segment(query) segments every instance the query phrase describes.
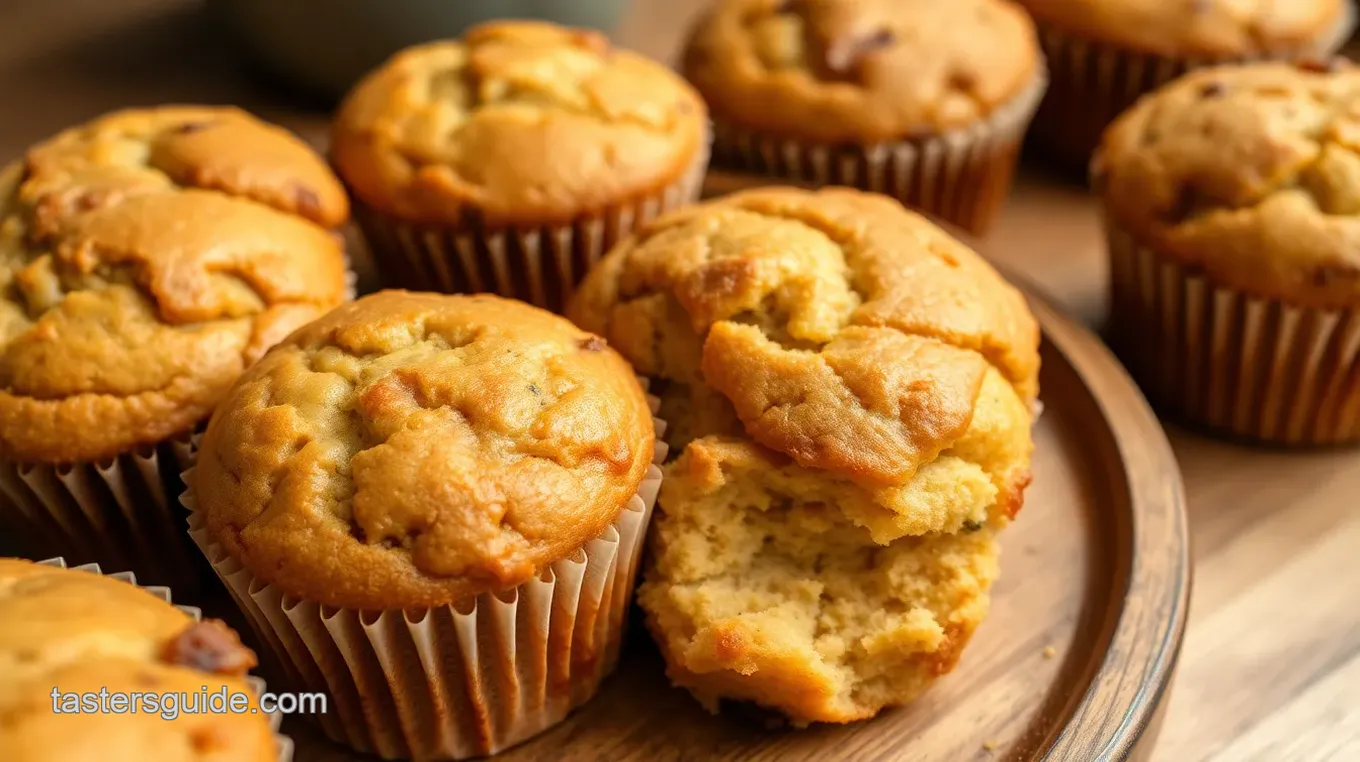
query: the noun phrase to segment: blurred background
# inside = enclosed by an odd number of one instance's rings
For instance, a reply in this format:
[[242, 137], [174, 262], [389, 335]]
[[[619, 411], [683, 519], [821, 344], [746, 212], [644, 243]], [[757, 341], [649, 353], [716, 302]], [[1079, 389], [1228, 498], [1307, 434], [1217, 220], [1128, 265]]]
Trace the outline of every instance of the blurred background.
[[6, 103], [0, 123], [0, 155], [9, 157], [56, 130], [114, 108], [170, 102], [234, 103], [314, 137], [306, 128], [306, 111], [324, 115], [353, 80], [402, 46], [455, 35], [471, 24], [498, 17], [540, 18], [601, 29], [646, 54], [669, 61], [698, 4], [648, 0], [3, 0], [0, 4], [0, 97]]

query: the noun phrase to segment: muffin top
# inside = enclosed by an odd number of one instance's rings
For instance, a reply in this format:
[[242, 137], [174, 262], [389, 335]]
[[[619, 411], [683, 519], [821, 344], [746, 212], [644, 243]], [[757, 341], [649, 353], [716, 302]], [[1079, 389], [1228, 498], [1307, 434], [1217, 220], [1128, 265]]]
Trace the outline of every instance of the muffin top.
[[1360, 99], [1360, 70], [1339, 61], [1330, 68], [1268, 64], [1200, 70], [1145, 98], [1108, 129], [1092, 169], [1108, 216], [1144, 244], [1202, 270], [1215, 281], [1253, 294], [1319, 308], [1345, 308], [1360, 305]]
[[245, 374], [213, 416], [191, 481], [211, 537], [259, 577], [288, 593], [325, 604], [358, 609], [389, 609], [434, 606], [521, 584], [603, 532], [630, 503], [653, 458], [654, 432], [647, 400], [630, 367], [600, 339], [545, 311], [502, 298], [383, 292], [346, 305], [292, 335]]
[[[1031, 402], [1037, 393], [1038, 330], [1021, 295], [969, 249], [888, 197], [844, 189], [809, 191], [767, 187], [667, 214], [615, 249], [586, 279], [570, 313], [579, 324], [604, 336], [645, 375], [715, 390], [730, 406], [746, 435], [799, 464], [877, 487], [902, 484], [969, 432], [989, 370], [1000, 374], [1006, 394]], [[1019, 445], [984, 443], [1027, 455], [1028, 420]]]
[[1237, 58], [1242, 56], [1323, 53], [1344, 41], [1344, 21], [1350, 12], [1344, 0], [1018, 0], [1036, 19], [1068, 33], [1144, 53], [1181, 57]]
[[287, 132], [229, 108], [171, 107], [115, 113], [65, 132], [29, 150], [24, 159], [0, 171], [0, 459], [25, 462], [96, 461], [184, 432], [203, 419], [241, 370], [280, 337], [341, 301], [347, 288], [343, 244], [329, 229], [345, 221], [349, 210], [342, 188], [317, 154]]
[[332, 158], [342, 177], [360, 199], [377, 210], [417, 223], [452, 224], [473, 220], [489, 226], [567, 222], [580, 215], [655, 192], [679, 179], [706, 148], [707, 119], [703, 102], [684, 81], [662, 65], [628, 51], [616, 49], [599, 33], [534, 22], [495, 22], [473, 28], [460, 40], [433, 43], [404, 50], [360, 82], [344, 101], [332, 130]]
[[13, 559], [0, 559], [0, 656], [0, 745], [11, 762], [50, 762], [98, 758], [156, 759], [172, 762], [207, 759], [248, 762], [275, 762], [277, 750], [266, 714], [181, 713], [172, 721], [140, 704], [136, 713], [60, 714], [53, 712], [53, 688], [64, 694], [98, 693], [104, 687], [111, 693], [150, 693], [216, 691], [224, 687], [231, 693], [248, 691], [243, 675], [255, 664], [254, 655], [219, 621], [200, 622], [141, 588], [113, 578]]
[[684, 55], [684, 74], [700, 91], [718, 119], [746, 129], [804, 140], [874, 142], [917, 137], [978, 122], [1031, 86], [1041, 66], [1033, 23], [1016, 5], [999, 0], [720, 0], [693, 30]]

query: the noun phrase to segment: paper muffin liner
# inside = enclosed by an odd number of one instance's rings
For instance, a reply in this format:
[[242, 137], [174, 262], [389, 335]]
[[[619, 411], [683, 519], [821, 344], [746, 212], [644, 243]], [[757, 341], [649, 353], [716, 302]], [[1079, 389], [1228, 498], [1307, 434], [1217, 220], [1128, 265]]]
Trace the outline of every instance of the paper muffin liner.
[[[460, 759], [496, 754], [551, 727], [593, 696], [618, 659], [646, 531], [663, 475], [665, 422], [654, 417], [657, 438], [652, 462], [638, 490], [614, 523], [571, 555], [551, 565], [540, 576], [509, 591], [480, 594], [470, 601], [424, 609], [369, 611], [324, 606], [288, 595], [259, 579], [210, 538], [190, 486], [184, 494], [191, 534], [295, 689], [328, 693], [330, 713], [318, 717], [331, 739], [385, 758]], [[653, 415], [660, 400], [648, 396]]]
[[893, 196], [903, 203], [974, 233], [984, 233], [995, 219], [1010, 190], [1024, 135], [1045, 90], [1048, 77], [1042, 68], [1027, 88], [985, 119], [967, 127], [916, 138], [864, 146], [808, 142], [762, 134], [714, 119], [714, 164], [816, 186], [835, 185], [848, 186]]
[[1112, 282], [1111, 340], [1136, 379], [1153, 402], [1213, 430], [1264, 443], [1288, 445], [1326, 445], [1360, 441], [1360, 309], [1337, 311], [1305, 308], [1255, 296], [1212, 282], [1195, 270], [1139, 244], [1133, 236], [1107, 220]]
[[183, 536], [184, 511], [175, 499], [182, 489], [180, 473], [189, 462], [191, 450], [190, 434], [184, 434], [153, 446], [142, 447], [105, 461], [54, 465], [0, 461], [0, 522], [9, 538], [3, 551], [34, 560], [59, 555], [75, 563], [97, 562], [104, 568], [132, 571], [148, 583], [173, 585], [193, 593], [198, 587], [199, 571], [193, 551]]
[[[150, 586], [138, 584], [135, 573], [123, 572], [105, 574], [98, 563], [89, 563], [70, 567], [64, 557], [52, 557], [36, 562], [43, 565], [86, 572], [109, 577], [144, 589], [163, 601], [174, 606], [197, 622], [202, 621], [202, 611], [197, 607], [180, 605], [173, 602], [170, 588], [163, 586]], [[278, 751], [277, 762], [292, 762], [294, 746], [292, 739], [278, 732], [283, 716], [276, 710], [268, 714], [268, 721], [276, 742]], [[247, 675], [245, 680], [258, 700], [266, 691], [266, 684], [264, 680], [252, 675]]]
[[569, 224], [488, 229], [476, 224], [449, 226], [409, 224], [354, 199], [354, 217], [369, 248], [371, 264], [388, 285], [419, 290], [452, 293], [494, 293], [562, 313], [583, 276], [613, 245], [637, 228], [664, 213], [699, 199], [709, 158], [707, 138], [693, 163], [677, 181], [656, 192], [582, 217]]
[[1037, 144], [1050, 156], [1071, 169], [1083, 172], [1105, 129], [1117, 116], [1130, 107], [1143, 95], [1193, 70], [1215, 65], [1252, 63], [1267, 60], [1297, 60], [1326, 58], [1341, 48], [1349, 37], [1355, 22], [1355, 11], [1347, 2], [1341, 21], [1310, 46], [1275, 54], [1231, 58], [1169, 57], [1132, 51], [1069, 34], [1036, 20], [1041, 46], [1048, 61], [1051, 83], [1034, 121], [1033, 135]]

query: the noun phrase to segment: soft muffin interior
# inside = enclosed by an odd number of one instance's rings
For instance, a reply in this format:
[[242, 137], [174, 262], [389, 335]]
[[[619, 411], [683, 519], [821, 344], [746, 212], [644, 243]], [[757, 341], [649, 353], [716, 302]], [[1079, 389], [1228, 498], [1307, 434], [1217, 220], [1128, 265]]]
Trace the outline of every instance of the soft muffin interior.
[[656, 527], [656, 571], [639, 591], [676, 681], [690, 686], [712, 710], [720, 697], [744, 699], [785, 712], [796, 724], [834, 716], [846, 721], [871, 716], [882, 705], [910, 701], [935, 676], [949, 670], [988, 605], [986, 591], [996, 573], [997, 549], [993, 527], [980, 523], [956, 534], [903, 538], [883, 547], [832, 498], [813, 486], [820, 480], [796, 467], [772, 465], [768, 455], [745, 442], [708, 437], [691, 443], [662, 488], [667, 515]]

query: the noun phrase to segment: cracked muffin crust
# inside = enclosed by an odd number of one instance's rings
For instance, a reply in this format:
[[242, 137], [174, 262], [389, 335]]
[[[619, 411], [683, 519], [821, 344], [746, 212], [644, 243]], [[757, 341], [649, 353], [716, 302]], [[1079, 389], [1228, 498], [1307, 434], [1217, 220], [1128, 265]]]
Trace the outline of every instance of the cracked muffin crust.
[[458, 40], [432, 43], [402, 51], [356, 86], [342, 106], [332, 129], [332, 158], [338, 170], [359, 199], [375, 209], [410, 222], [455, 225], [471, 217], [489, 226], [561, 223], [637, 197], [649, 196], [678, 181], [708, 149], [705, 105], [687, 84], [664, 66], [628, 51], [613, 48], [600, 33], [535, 22], [494, 22], [473, 28]]
[[[740, 433], [806, 467], [875, 488], [906, 484], [924, 466], [993, 417], [991, 407], [1024, 414], [1037, 393], [1038, 329], [1021, 296], [975, 254], [931, 224], [886, 197], [844, 189], [805, 191], [768, 187], [667, 214], [615, 250], [587, 278], [570, 314], [578, 324], [607, 338], [642, 374], [661, 380], [662, 417], [676, 427], [675, 447], [684, 446], [686, 436]], [[999, 485], [1024, 483], [1028, 454], [1022, 446], [994, 474]]]
[[498, 297], [383, 292], [342, 307], [290, 336], [245, 374], [219, 407], [204, 438], [192, 482], [210, 536], [260, 579], [302, 599], [350, 609], [389, 610], [438, 606], [523, 584], [556, 560], [572, 555], [616, 520], [637, 490], [653, 457], [653, 423], [645, 395], [628, 365], [600, 339], [547, 312]]
[[1202, 69], [1147, 97], [1110, 128], [1094, 163], [1095, 180], [1110, 220], [1159, 253], [1197, 269], [1216, 282], [1259, 296], [1315, 308], [1338, 309], [1360, 305], [1360, 108], [1360, 71], [1340, 61], [1328, 66], [1269, 64]]
[[1022, 297], [969, 249], [887, 197], [844, 189], [809, 191], [769, 187], [742, 193], [666, 215], [614, 250], [587, 278], [570, 313], [579, 325], [602, 335], [658, 385], [671, 446], [681, 455], [667, 467], [654, 524], [652, 561], [638, 596], [673, 678], [713, 709], [721, 698], [749, 700], [780, 710], [798, 724], [853, 721], [914, 698], [930, 681], [950, 670], [985, 610], [996, 563], [994, 536], [1019, 511], [1030, 476], [1032, 406], [1037, 395], [1038, 331]]
[[254, 656], [227, 627], [213, 620], [198, 623], [180, 610], [130, 583], [84, 571], [58, 568], [14, 559], [0, 559], [0, 746], [12, 762], [50, 762], [96, 758], [154, 759], [175, 762], [276, 762], [278, 749], [266, 714], [187, 712], [167, 721], [158, 712], [54, 714], [52, 689], [66, 693], [141, 692], [198, 694], [205, 686], [210, 694], [224, 688], [233, 693], [249, 691], [243, 676], [255, 663]]
[[1017, 6], [1004, 0], [721, 0], [692, 31], [683, 57], [683, 71], [704, 97], [717, 118], [747, 129], [802, 140], [867, 144], [900, 140], [977, 123], [1027, 89], [1041, 69], [1038, 46], [1031, 21]]
[[1221, 59], [1312, 50], [1318, 40], [1345, 20], [1346, 0], [1248, 0], [1029, 0], [1018, 0], [1037, 20], [1071, 34], [1146, 53], [1169, 56]]
[[342, 188], [317, 155], [290, 134], [230, 108], [167, 107], [117, 112], [65, 132], [29, 150], [24, 159], [0, 172], [0, 460], [33, 463], [94, 462], [184, 433], [204, 418], [239, 373], [271, 344], [344, 299], [347, 269], [340, 240], [328, 230], [347, 219], [348, 205]]

